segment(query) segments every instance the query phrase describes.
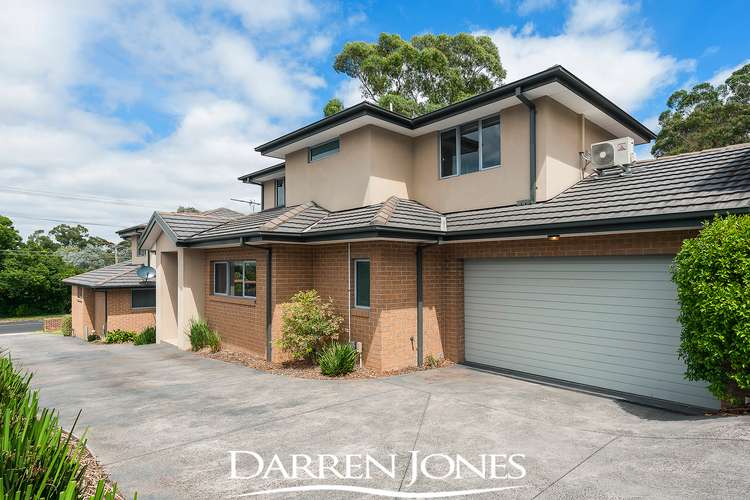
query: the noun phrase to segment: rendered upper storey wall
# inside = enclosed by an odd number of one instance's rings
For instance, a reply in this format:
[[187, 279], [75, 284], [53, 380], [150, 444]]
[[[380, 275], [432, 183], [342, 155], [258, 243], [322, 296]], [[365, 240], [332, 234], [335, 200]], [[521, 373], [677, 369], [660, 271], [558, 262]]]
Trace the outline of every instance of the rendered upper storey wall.
[[309, 163], [307, 149], [297, 151], [287, 156], [285, 169], [286, 183], [286, 204], [290, 206], [310, 201], [314, 201], [328, 210], [340, 210], [379, 203], [394, 195], [409, 199], [412, 180], [412, 139], [374, 126], [366, 126], [340, 136], [340, 149], [338, 153]]
[[[439, 132], [432, 132], [414, 138], [371, 125], [340, 135], [340, 152], [312, 162], [308, 161], [308, 148], [287, 154], [285, 168], [286, 202], [288, 206], [313, 201], [329, 210], [344, 210], [382, 202], [391, 196], [413, 199], [437, 211], [449, 212], [513, 204], [530, 196], [529, 149], [529, 111], [523, 104], [500, 110], [501, 166], [463, 175], [441, 178], [439, 164]], [[583, 165], [579, 153], [590, 148], [591, 143], [614, 138], [614, 136], [549, 97], [543, 97], [534, 101], [537, 108], [537, 201], [543, 201], [555, 196], [582, 178]], [[264, 209], [274, 207], [273, 180], [264, 184]]]

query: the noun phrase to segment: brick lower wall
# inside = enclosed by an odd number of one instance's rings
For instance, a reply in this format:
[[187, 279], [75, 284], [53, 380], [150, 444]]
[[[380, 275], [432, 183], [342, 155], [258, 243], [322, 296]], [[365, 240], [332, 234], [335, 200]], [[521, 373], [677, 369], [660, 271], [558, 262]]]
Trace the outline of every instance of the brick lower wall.
[[[71, 304], [71, 315], [73, 334], [81, 338], [86, 338], [87, 332], [94, 331], [95, 299], [95, 293], [93, 289], [72, 285], [71, 290], [72, 297]], [[79, 289], [81, 293], [81, 298], [77, 297]]]
[[138, 333], [147, 327], [151, 326], [155, 326], [155, 308], [132, 309], [131, 289], [109, 289], [106, 293], [107, 327], [108, 331], [119, 329]]
[[[387, 371], [416, 365], [416, 243], [377, 241], [351, 244], [351, 261], [347, 260], [347, 244], [305, 246], [279, 245], [273, 246], [273, 338], [277, 340], [281, 333], [282, 304], [299, 290], [316, 288], [324, 299], [332, 298], [336, 310], [344, 319], [340, 340], [349, 340], [347, 311], [348, 297], [347, 273], [354, 259], [367, 258], [371, 260], [371, 306], [369, 310], [352, 308], [351, 339], [363, 343], [363, 358], [366, 366], [378, 371]], [[463, 264], [465, 259], [488, 258], [631, 255], [673, 255], [678, 251], [683, 240], [695, 235], [696, 231], [672, 231], [601, 236], [564, 237], [558, 241], [534, 239], [437, 245], [424, 248], [424, 354], [463, 362], [464, 339]], [[206, 286], [205, 316], [210, 326], [219, 332], [225, 345], [232, 348], [246, 350], [261, 356], [265, 356], [266, 251], [259, 247], [207, 250], [205, 260]], [[211, 263], [218, 260], [242, 260], [255, 259], [257, 264], [257, 300], [211, 295], [213, 279]], [[274, 344], [273, 361], [281, 361], [288, 357]]]

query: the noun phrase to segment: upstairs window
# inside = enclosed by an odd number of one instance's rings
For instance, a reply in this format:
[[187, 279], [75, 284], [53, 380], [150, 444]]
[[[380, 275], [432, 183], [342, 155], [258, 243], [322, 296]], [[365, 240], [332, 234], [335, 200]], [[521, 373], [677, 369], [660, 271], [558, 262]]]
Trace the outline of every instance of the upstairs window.
[[285, 207], [285, 178], [275, 179], [275, 207]]
[[309, 152], [308, 161], [310, 162], [318, 160], [332, 155], [338, 153], [340, 147], [340, 143], [338, 138], [331, 141], [309, 148]]
[[500, 118], [498, 115], [466, 123], [454, 128], [443, 131], [440, 135], [440, 177], [448, 177], [476, 172], [482, 170], [500, 166]]

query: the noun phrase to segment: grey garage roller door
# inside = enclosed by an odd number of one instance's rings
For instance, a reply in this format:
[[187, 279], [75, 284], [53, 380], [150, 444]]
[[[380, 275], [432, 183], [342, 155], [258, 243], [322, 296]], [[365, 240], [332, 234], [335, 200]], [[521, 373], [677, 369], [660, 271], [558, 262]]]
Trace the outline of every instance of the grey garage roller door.
[[705, 388], [706, 384], [684, 380], [684, 365], [677, 356], [680, 336], [675, 288], [669, 274], [670, 257], [569, 257], [565, 258], [529, 258], [465, 261], [465, 357], [467, 362], [485, 365], [617, 391], [691, 405], [716, 408], [720, 404]]

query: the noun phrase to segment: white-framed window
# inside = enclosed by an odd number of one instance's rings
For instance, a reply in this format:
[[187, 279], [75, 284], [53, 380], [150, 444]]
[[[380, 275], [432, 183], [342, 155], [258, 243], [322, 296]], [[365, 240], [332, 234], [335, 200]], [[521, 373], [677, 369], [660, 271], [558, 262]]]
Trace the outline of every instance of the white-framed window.
[[339, 137], [335, 139], [309, 148], [308, 153], [308, 162], [312, 162], [332, 155], [338, 153], [340, 149], [340, 144]]
[[285, 178], [281, 178], [279, 179], [275, 179], [274, 183], [275, 191], [275, 207], [285, 207]]
[[354, 301], [355, 307], [369, 309], [370, 305], [370, 287], [371, 283], [370, 274], [370, 259], [355, 259], [353, 263], [354, 267]]
[[500, 166], [501, 162], [501, 146], [500, 115], [495, 115], [478, 120], [469, 122], [440, 132], [439, 139], [439, 169], [440, 177], [444, 178], [467, 174]]
[[141, 289], [131, 289], [131, 309], [155, 308], [156, 304], [156, 294], [154, 288], [145, 288]]
[[244, 261], [218, 261], [213, 263], [213, 294], [238, 297], [252, 298], [256, 298], [256, 261], [252, 260], [246, 260]]

